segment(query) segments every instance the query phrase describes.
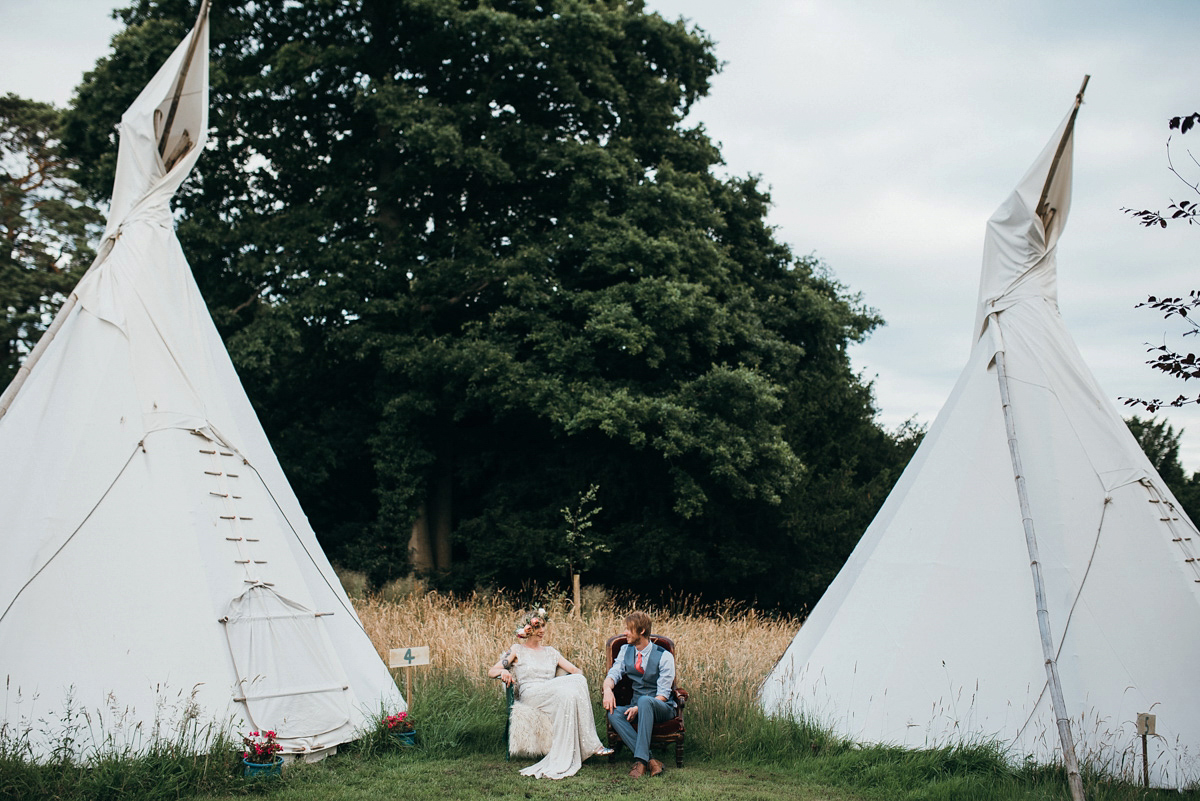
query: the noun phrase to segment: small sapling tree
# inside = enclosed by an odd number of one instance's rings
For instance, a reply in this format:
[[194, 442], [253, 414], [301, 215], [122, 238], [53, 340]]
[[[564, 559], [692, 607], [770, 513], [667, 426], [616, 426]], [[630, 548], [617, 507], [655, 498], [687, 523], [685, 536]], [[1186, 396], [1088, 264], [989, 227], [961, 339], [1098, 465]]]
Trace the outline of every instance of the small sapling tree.
[[573, 612], [577, 617], [581, 612], [581, 586], [580, 573], [591, 568], [598, 554], [611, 552], [609, 545], [592, 531], [593, 519], [603, 508], [596, 503], [599, 485], [591, 484], [586, 492], [581, 494], [576, 505], [565, 507], [561, 510], [567, 527], [564, 550], [557, 560], [557, 566], [566, 570], [572, 581], [573, 601]]

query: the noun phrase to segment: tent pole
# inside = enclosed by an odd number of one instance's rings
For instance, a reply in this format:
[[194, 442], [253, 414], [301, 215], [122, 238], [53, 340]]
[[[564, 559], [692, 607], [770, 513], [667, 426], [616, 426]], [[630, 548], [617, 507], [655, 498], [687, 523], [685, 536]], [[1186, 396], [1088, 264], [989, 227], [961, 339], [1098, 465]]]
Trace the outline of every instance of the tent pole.
[[1075, 103], [1063, 135], [1058, 145], [1049, 170], [1036, 210], [1037, 216], [1043, 220], [1044, 228], [1048, 229], [1051, 217], [1055, 210], [1046, 208], [1047, 198], [1057, 169], [1065, 149], [1066, 143], [1071, 136], [1077, 115], [1081, 105], [1086, 87], [1090, 79], [1090, 75], [1085, 75], [1080, 89], [1076, 97]]
[[50, 326], [43, 334], [33, 349], [22, 364], [5, 390], [0, 396], [0, 419], [4, 416], [32, 369], [63, 323], [76, 303], [78, 298], [73, 290], [64, 303]]
[[1038, 624], [1047, 677], [1071, 794], [1073, 801], [1084, 801], [1084, 793], [1069, 720], [1066, 709], [1052, 641], [1039, 554], [1023, 471], [1009, 395], [1009, 388], [1004, 350], [1000, 350], [994, 355], [1010, 454], [1013, 468], [1025, 537], [1030, 560], [1035, 592]]
[[[3, 418], [29, 374], [59, 330], [78, 300], [77, 293], [73, 290], [59, 310], [54, 319], [20, 367], [8, 386], [0, 396], [0, 418]], [[98, 265], [106, 260], [119, 233], [108, 238], [103, 242], [99, 253], [82, 277], [80, 282]]]
[[208, 11], [210, 0], [202, 0], [196, 23], [193, 29], [187, 52], [180, 70], [169, 110], [167, 114], [158, 147], [160, 157], [166, 158], [165, 151], [168, 137], [174, 121], [185, 81], [192, 62], [197, 44], [198, 33]]

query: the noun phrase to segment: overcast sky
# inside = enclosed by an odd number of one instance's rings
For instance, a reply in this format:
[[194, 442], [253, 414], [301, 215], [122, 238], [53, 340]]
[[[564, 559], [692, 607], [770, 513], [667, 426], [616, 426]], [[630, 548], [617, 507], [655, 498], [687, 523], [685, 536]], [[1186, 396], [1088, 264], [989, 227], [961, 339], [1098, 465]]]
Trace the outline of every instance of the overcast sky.
[[[1200, 284], [1196, 268], [1200, 228], [1175, 225], [1163, 231], [1143, 229], [1119, 211], [1124, 206], [1164, 209], [1172, 199], [1197, 199], [1166, 167], [1167, 119], [1200, 110], [1194, 42], [1200, 27], [1200, 3], [1193, 0], [1016, 0], [983, 4], [945, 0], [648, 0], [647, 6], [669, 18], [684, 17], [712, 37], [725, 68], [692, 115], [721, 145], [729, 173], [759, 175], [775, 199], [770, 221], [797, 253], [819, 256], [848, 288], [881, 313], [888, 323], [852, 353], [855, 364], [874, 385], [882, 422], [890, 428], [912, 417], [931, 423], [969, 356], [985, 221], [1017, 183], [1067, 112], [1085, 73], [1092, 76], [1076, 128], [1074, 198], [1058, 253], [1060, 310], [1087, 362], [1111, 400], [1124, 396], [1175, 398], [1184, 388], [1144, 366], [1146, 343], [1191, 346], [1181, 327], [1134, 305], [1148, 294], [1183, 294]], [[0, 90], [63, 105], [119, 27], [108, 16], [111, 0], [0, 0]], [[1160, 412], [1185, 433], [1184, 466], [1200, 470], [1200, 409]], [[1174, 141], [1175, 164], [1185, 165], [1188, 145], [1200, 156], [1200, 130]]]

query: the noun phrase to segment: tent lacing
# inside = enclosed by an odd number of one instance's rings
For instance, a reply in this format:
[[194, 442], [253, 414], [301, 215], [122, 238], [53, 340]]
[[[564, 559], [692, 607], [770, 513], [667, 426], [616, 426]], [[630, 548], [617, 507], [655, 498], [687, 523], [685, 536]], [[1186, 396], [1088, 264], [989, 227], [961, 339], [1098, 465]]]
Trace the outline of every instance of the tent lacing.
[[91, 517], [126, 470], [139, 449], [144, 450], [144, 437], [137, 444], [124, 464], [105, 491], [72, 533], [47, 560], [27, 581], [16, 593], [0, 617], [1, 623], [25, 589], [33, 582], [66, 547]]
[[286, 522], [296, 541], [304, 551], [338, 602], [349, 614], [350, 619], [355, 621], [363, 632], [366, 633], [365, 629], [355, 612], [342, 601], [341, 597], [325, 575], [300, 536], [296, 531], [268, 485], [254, 465], [243, 457], [244, 462], [255, 474], [280, 513], [282, 518]]
[[[338, 593], [319, 566], [278, 501], [275, 497], [270, 487], [261, 474], [240, 449], [230, 444], [222, 434], [214, 429], [210, 425], [207, 429], [209, 433], [199, 429], [193, 429], [192, 433], [228, 448], [241, 459], [243, 464], [254, 472], [261, 485], [273, 502], [292, 534], [297, 543], [305, 553], [337, 601], [349, 614], [350, 618], [356, 622], [364, 633], [367, 633], [354, 611], [343, 603]], [[269, 582], [257, 582], [269, 586], [274, 586]], [[318, 613], [319, 616], [333, 613]]]
[[[0, 623], [5, 618], [20, 596], [65, 548], [83, 527], [104, 500], [128, 467], [139, 449], [144, 450], [145, 437], [137, 443], [126, 461], [97, 501], [63, 543], [50, 557], [20, 588], [0, 615]], [[341, 597], [329, 581], [275, 497], [267, 483], [256, 468], [243, 456], [243, 461], [256, 475], [298, 543], [308, 557], [339, 604], [349, 613], [349, 617], [356, 622], [360, 629], [365, 633], [365, 628], [355, 613], [341, 601]]]
[[1181, 518], [1179, 509], [1165, 497], [1156, 485], [1149, 479], [1144, 478], [1139, 481], [1151, 496], [1149, 502], [1157, 505], [1156, 513], [1160, 521], [1165, 523], [1172, 542], [1177, 546], [1185, 564], [1190, 566], [1194, 583], [1200, 583], [1200, 564], [1195, 546], [1191, 545], [1193, 538], [1189, 535], [1197, 533], [1195, 527], [1185, 515]]

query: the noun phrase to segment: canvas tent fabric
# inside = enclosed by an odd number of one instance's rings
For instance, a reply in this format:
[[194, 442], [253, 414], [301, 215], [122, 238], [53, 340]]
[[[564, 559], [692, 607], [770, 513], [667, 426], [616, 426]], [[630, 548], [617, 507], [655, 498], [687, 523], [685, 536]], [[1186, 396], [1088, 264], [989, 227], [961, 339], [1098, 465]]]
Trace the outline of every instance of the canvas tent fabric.
[[[102, 254], [73, 292], [76, 298], [0, 422], [0, 676], [6, 680], [1, 726], [28, 737], [37, 755], [55, 747], [70, 714], [86, 713], [88, 733], [119, 746], [146, 744], [190, 720], [240, 732], [276, 729], [286, 752], [318, 752], [354, 738], [369, 716], [404, 708], [404, 700], [365, 632], [290, 487], [217, 333], [174, 232], [169, 202], [203, 151], [207, 121], [207, 22], [203, 18], [122, 117], [117, 174]], [[157, 148], [191, 38], [198, 39], [162, 159]]]
[[[996, 355], [1004, 354], [1013, 420], [1040, 557], [1054, 653], [1079, 761], [1105, 772], [1141, 781], [1141, 742], [1134, 726], [1139, 713], [1155, 713], [1157, 736], [1149, 739], [1150, 779], [1157, 786], [1179, 787], [1200, 779], [1200, 700], [1195, 667], [1200, 659], [1200, 538], [1086, 367], [1058, 312], [1055, 255], [1070, 199], [1073, 134], [1065, 120], [1027, 174], [988, 223], [972, 354], [947, 402], [881, 510], [761, 688], [761, 703], [769, 713], [807, 717], [857, 741], [920, 747], [994, 739], [1013, 756], [1047, 762], [1062, 758], [1039, 635], [1034, 587], [997, 378]], [[1049, 188], [1049, 226], [1036, 212], [1060, 142], [1066, 144]]]

